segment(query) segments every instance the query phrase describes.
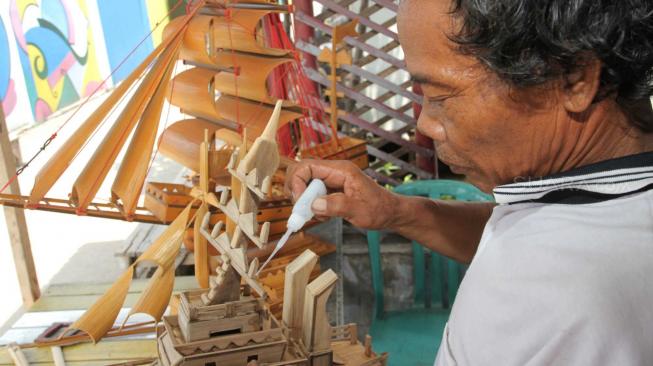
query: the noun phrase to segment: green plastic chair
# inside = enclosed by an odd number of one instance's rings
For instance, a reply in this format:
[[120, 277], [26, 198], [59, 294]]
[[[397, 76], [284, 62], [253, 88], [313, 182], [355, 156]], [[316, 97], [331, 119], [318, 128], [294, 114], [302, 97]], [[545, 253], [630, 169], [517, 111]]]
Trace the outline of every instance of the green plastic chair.
[[[376, 352], [389, 352], [389, 365], [433, 365], [441, 339], [464, 269], [461, 264], [429, 250], [430, 254], [429, 272], [430, 288], [430, 298], [426, 297], [426, 263], [425, 248], [415, 241], [412, 241], [414, 285], [414, 306], [409, 309], [389, 312], [385, 311], [383, 295], [384, 287], [380, 246], [382, 234], [378, 231], [368, 231], [367, 235], [374, 295], [374, 310], [370, 332]], [[445, 199], [465, 201], [493, 201], [492, 197], [482, 192], [473, 186], [463, 182], [448, 180], [427, 180], [407, 183], [395, 188], [395, 192], [403, 195], [428, 197], [432, 199]]]

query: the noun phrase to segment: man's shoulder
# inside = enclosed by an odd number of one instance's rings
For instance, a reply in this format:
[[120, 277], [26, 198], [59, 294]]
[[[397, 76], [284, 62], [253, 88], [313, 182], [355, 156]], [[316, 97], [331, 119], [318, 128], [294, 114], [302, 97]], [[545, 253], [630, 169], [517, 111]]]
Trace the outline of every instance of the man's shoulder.
[[523, 203], [512, 205], [501, 205], [496, 207], [490, 220], [486, 232], [493, 239], [501, 237], [501, 240], [509, 240], [516, 237], [522, 239], [526, 237], [535, 243], [539, 242], [539, 238], [546, 240], [566, 241], [576, 239], [582, 240], [590, 238], [594, 241], [604, 241], [608, 242], [621, 241], [630, 236], [653, 238], [653, 190], [596, 203], [572, 205], [566, 204]]

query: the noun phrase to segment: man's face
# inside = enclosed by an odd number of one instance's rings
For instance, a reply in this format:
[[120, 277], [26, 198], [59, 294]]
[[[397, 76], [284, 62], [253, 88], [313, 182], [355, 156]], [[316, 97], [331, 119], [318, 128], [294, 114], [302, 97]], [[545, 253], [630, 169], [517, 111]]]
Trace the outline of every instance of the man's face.
[[434, 139], [439, 158], [451, 167], [454, 172], [466, 175], [469, 181], [488, 193], [495, 186], [508, 183], [520, 177], [546, 175], [562, 167], [557, 164], [565, 164], [554, 159], [570, 144], [560, 135], [571, 134], [568, 139], [573, 140], [574, 131], [568, 131], [567, 116], [551, 88], [538, 87], [527, 90], [517, 90], [508, 86], [493, 73], [485, 68], [473, 57], [458, 53], [455, 44], [446, 35], [451, 35], [456, 26], [455, 19], [450, 15], [450, 0], [403, 0], [398, 17], [399, 36], [409, 71], [414, 79], [420, 83], [424, 92], [423, 110], [418, 121], [418, 129], [424, 134]]

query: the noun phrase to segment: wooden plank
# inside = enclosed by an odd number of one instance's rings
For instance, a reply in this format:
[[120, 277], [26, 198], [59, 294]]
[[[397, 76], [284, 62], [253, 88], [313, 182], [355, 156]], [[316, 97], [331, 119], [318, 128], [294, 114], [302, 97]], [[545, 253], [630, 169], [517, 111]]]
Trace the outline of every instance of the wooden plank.
[[[40, 290], [32, 253], [28, 230], [23, 210], [5, 206], [4, 211], [5, 219], [9, 235], [11, 248], [16, 272], [21, 292], [23, 303], [28, 306], [32, 305], [40, 296]], [[16, 171], [16, 165], [9, 137], [9, 133], [1, 106], [0, 109], [0, 185], [3, 185], [13, 177]], [[20, 188], [17, 180], [14, 180], [7, 188], [8, 193], [16, 195], [20, 195]]]
[[[120, 364], [125, 362], [125, 365], [134, 365], [126, 362], [133, 362], [137, 359], [126, 359], [122, 360], [112, 359], [104, 359], [106, 360], [82, 361], [70, 361], [66, 360], [66, 366], [102, 366], [113, 365], [124, 366]], [[30, 362], [30, 366], [57, 366], [51, 361], [49, 362]], [[0, 366], [10, 365], [13, 366], [15, 365], [13, 363], [9, 364], [0, 363]], [[142, 364], [139, 363], [139, 365], [150, 365], [146, 363]]]
[[[43, 296], [49, 296], [47, 297], [58, 296], [94, 295], [102, 295], [113, 283], [108, 284], [68, 284], [52, 285], [45, 289]], [[174, 291], [179, 291], [196, 288], [197, 284], [195, 278], [192, 276], [180, 276], [175, 278]], [[139, 293], [144, 290], [149, 279], [133, 279], [128, 293]]]
[[[87, 360], [81, 361], [70, 361], [66, 360], [66, 366], [104, 366], [117, 364], [136, 361], [133, 359], [103, 359], [101, 360], [95, 360], [91, 361]], [[57, 366], [52, 362], [31, 362], [29, 366]], [[0, 362], [0, 366], [16, 366], [12, 363], [5, 364]]]
[[[132, 360], [149, 357], [157, 357], [156, 341], [154, 339], [138, 340], [130, 339], [128, 340], [105, 340], [94, 345], [93, 343], [86, 343], [64, 347], [64, 356], [69, 366], [75, 362], [86, 365], [91, 364], [91, 362], [105, 362], [100, 364], [105, 364], [120, 362], [119, 360]], [[43, 364], [53, 364], [50, 348], [36, 348], [24, 349], [23, 351], [31, 365], [42, 363]], [[5, 348], [0, 348], [0, 365], [14, 365]]]
[[[12, 325], [12, 329], [41, 327], [46, 327], [56, 322], [72, 322], [81, 316], [85, 310], [63, 310], [60, 311], [28, 312], [24, 314]], [[138, 313], [132, 315], [126, 324], [131, 324], [147, 322], [153, 319], [147, 314]], [[123, 308], [120, 311], [116, 320], [116, 324], [122, 324], [123, 320], [129, 315], [130, 308]]]
[[[31, 344], [49, 328], [49, 326], [39, 326], [41, 327], [19, 328], [12, 328], [0, 337], [0, 347], [11, 343], [24, 344]], [[139, 329], [142, 333], [137, 334], [123, 335], [121, 339], [156, 339], [154, 328], [153, 326], [149, 327], [143, 327], [143, 329]], [[127, 325], [134, 325], [138, 324], [130, 319], [127, 323]], [[115, 323], [114, 327], [119, 327], [122, 323]], [[151, 317], [147, 319], [148, 322], [153, 321]], [[142, 319], [147, 315], [143, 315], [140, 319]]]
[[[97, 301], [100, 295], [79, 295], [75, 296], [62, 296], [44, 297], [40, 299], [29, 309], [32, 311], [41, 311], [64, 310], [72, 310], [87, 309]], [[131, 307], [138, 299], [140, 295], [139, 293], [131, 293], [126, 296], [126, 299], [124, 305]]]
[[[37, 311], [76, 310], [80, 309], [84, 310], [88, 308], [109, 288], [111, 284], [103, 284], [101, 285], [64, 285], [56, 286], [40, 299], [29, 309], [30, 312]], [[130, 307], [136, 302], [149, 279], [144, 279], [140, 280], [134, 279], [124, 304], [125, 307]], [[174, 289], [175, 293], [197, 287], [197, 283], [193, 277], [185, 276], [176, 278]]]

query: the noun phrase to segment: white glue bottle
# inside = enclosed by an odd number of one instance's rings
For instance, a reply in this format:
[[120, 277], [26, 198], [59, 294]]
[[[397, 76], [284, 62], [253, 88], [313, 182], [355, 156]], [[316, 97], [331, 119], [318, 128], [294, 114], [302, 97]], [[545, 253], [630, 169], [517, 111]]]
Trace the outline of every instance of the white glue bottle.
[[257, 275], [270, 261], [285, 244], [288, 240], [291, 234], [300, 230], [307, 222], [313, 218], [314, 214], [311, 208], [312, 204], [315, 199], [327, 195], [327, 190], [323, 181], [319, 179], [313, 179], [299, 198], [293, 207], [292, 212], [287, 222], [287, 230], [278, 242], [275, 248], [266, 261], [259, 268]]

